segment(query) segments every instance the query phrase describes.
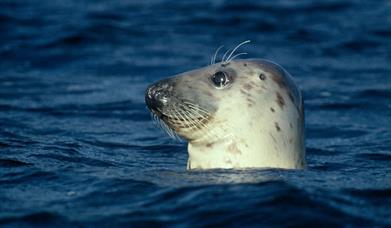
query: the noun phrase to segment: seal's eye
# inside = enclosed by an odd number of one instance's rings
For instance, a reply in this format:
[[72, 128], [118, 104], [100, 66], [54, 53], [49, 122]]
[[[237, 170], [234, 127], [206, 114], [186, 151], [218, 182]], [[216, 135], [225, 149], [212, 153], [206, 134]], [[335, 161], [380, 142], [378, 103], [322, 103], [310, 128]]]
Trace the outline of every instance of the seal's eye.
[[229, 79], [226, 73], [222, 71], [219, 71], [212, 75], [211, 79], [216, 88], [222, 88], [229, 83]]

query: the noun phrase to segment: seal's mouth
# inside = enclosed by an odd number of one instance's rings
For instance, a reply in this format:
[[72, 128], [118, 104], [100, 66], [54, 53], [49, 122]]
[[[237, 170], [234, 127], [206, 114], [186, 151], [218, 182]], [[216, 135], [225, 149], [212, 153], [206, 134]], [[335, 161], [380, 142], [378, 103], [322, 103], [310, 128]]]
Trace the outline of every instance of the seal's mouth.
[[190, 141], [192, 139], [206, 130], [208, 123], [212, 118], [212, 114], [209, 108], [201, 106], [199, 102], [194, 101], [193, 97], [178, 97], [178, 88], [175, 89], [171, 80], [164, 80], [152, 85], [145, 90], [145, 102], [154, 119], [170, 136], [177, 138], [176, 135], [181, 137]]
[[151, 110], [154, 115], [158, 118], [163, 121], [173, 130], [177, 132], [184, 129], [201, 129], [203, 125], [204, 125], [209, 121], [209, 117], [205, 116], [196, 116], [193, 114], [188, 110], [176, 110], [178, 111], [171, 113], [173, 114], [165, 114], [159, 111], [155, 110]]
[[151, 112], [154, 120], [166, 131], [168, 135], [174, 138], [178, 138], [177, 135], [189, 141], [192, 139], [192, 135], [196, 132], [200, 132], [204, 130], [211, 119], [211, 116], [208, 112], [204, 111], [201, 112], [199, 108], [197, 109], [193, 107], [186, 103], [178, 103], [174, 106], [170, 105], [167, 107], [159, 107], [152, 106], [147, 104], [148, 108]]
[[179, 128], [200, 128], [196, 125], [204, 125], [208, 120], [210, 115], [209, 112], [190, 101], [184, 101], [175, 97], [162, 88], [162, 86], [157, 85], [153, 85], [146, 89], [145, 97], [145, 101], [148, 108], [154, 116], [165, 122], [171, 128], [174, 130], [179, 130]]

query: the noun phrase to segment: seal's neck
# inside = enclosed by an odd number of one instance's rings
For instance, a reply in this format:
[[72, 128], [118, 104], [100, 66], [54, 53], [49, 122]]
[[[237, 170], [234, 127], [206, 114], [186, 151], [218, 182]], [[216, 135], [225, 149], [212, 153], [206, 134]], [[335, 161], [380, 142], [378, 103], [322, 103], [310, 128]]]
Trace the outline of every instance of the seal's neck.
[[246, 145], [245, 142], [239, 142], [231, 138], [226, 138], [216, 142], [207, 144], [195, 143], [189, 143], [188, 146], [189, 157], [187, 167], [187, 169], [200, 169], [223, 168], [243, 168], [243, 164], [240, 163], [246, 155], [245, 150]]
[[247, 168], [265, 167], [292, 168], [301, 168], [305, 167], [303, 143], [298, 139], [286, 142], [283, 141], [278, 143], [273, 140], [281, 139], [276, 136], [276, 139], [271, 133], [269, 137], [265, 135], [257, 135], [254, 133], [246, 135], [246, 137], [232, 136], [221, 139], [219, 141], [212, 143], [201, 143], [189, 142], [188, 149], [189, 157], [187, 167], [189, 169], [195, 169], [232, 168], [236, 169]]

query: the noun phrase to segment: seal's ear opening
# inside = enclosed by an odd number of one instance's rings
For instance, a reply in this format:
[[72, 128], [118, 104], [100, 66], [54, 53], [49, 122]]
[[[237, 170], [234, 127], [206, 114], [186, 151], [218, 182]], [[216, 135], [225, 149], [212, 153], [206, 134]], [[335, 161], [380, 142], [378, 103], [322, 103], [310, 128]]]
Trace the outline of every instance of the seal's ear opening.
[[264, 81], [266, 79], [266, 75], [264, 73], [260, 73], [259, 78], [260, 80]]

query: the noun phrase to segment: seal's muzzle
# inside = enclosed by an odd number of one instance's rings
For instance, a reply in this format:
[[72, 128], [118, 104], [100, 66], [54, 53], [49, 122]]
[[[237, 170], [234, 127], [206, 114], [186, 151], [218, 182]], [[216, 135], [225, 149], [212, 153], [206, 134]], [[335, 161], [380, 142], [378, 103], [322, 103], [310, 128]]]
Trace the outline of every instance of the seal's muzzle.
[[165, 107], [169, 102], [170, 98], [172, 89], [172, 83], [168, 80], [162, 80], [150, 86], [146, 89], [145, 96], [145, 100], [147, 105], [149, 109], [159, 116], [159, 118], [162, 113], [164, 105]]

